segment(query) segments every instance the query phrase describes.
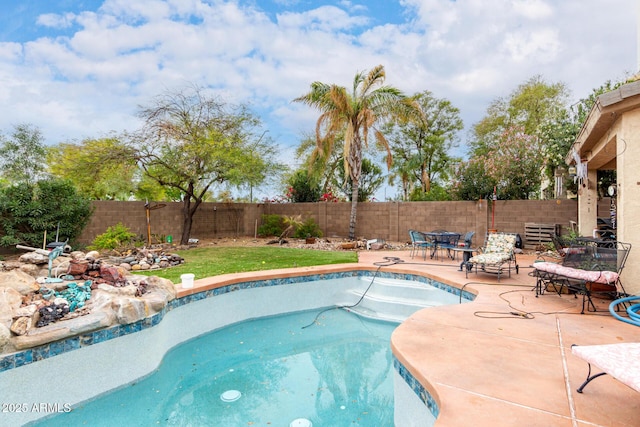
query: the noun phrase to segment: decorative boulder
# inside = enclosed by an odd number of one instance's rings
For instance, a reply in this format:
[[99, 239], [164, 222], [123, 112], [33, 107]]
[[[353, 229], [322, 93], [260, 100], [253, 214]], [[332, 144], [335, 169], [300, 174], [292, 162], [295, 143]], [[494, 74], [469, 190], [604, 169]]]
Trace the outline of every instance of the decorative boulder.
[[118, 323], [123, 324], [131, 324], [146, 317], [145, 303], [141, 299], [135, 298], [122, 298], [113, 299], [112, 306]]
[[0, 284], [4, 287], [12, 288], [21, 294], [26, 295], [39, 289], [38, 285], [34, 279], [34, 277], [18, 269], [7, 272], [0, 272]]
[[0, 287], [0, 323], [8, 327], [11, 323], [13, 318], [13, 313], [21, 306], [22, 302], [22, 296], [19, 292], [12, 288], [8, 287]]
[[23, 263], [40, 265], [38, 264], [47, 264], [49, 260], [49, 256], [36, 252], [28, 252], [23, 254], [19, 257], [19, 261]]
[[69, 267], [67, 273], [74, 276], [85, 274], [88, 268], [88, 261], [84, 260], [78, 260], [74, 259], [70, 261]]
[[9, 329], [10, 328], [8, 328], [2, 324], [0, 324], [0, 353], [3, 353], [5, 349], [9, 344], [10, 343], [11, 333]]

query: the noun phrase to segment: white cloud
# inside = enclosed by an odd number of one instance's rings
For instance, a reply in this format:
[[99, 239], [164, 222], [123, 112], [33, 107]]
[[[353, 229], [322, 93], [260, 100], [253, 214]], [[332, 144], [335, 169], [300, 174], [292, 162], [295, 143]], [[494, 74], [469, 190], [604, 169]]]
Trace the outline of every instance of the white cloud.
[[360, 16], [351, 16], [345, 10], [332, 6], [322, 6], [304, 13], [286, 12], [278, 15], [278, 24], [285, 28], [295, 28], [299, 30], [319, 30], [328, 32], [338, 30], [347, 30], [367, 24], [367, 19]]
[[37, 24], [43, 26], [57, 29], [68, 28], [72, 26], [75, 18], [75, 15], [71, 13], [59, 14], [49, 13], [40, 15], [37, 20]]
[[558, 32], [552, 29], [541, 29], [533, 32], [513, 32], [506, 35], [503, 41], [502, 47], [506, 57], [511, 58], [515, 62], [531, 61], [532, 59], [539, 63], [542, 62], [554, 62], [557, 58], [561, 45]]
[[[340, 6], [321, 6], [298, 13], [290, 10], [273, 15], [237, 2], [187, 0], [106, 0], [100, 9], [73, 14], [41, 15], [39, 23], [52, 28], [67, 28], [64, 34], [38, 38], [26, 43], [0, 43], [0, 98], [5, 106], [0, 117], [0, 129], [8, 129], [13, 123], [28, 122], [40, 126], [52, 143], [66, 137], [78, 138], [136, 126], [135, 109], [163, 91], [194, 83], [214, 87], [234, 102], [248, 102], [256, 108], [281, 143], [292, 146], [303, 131], [312, 130], [318, 112], [290, 101], [308, 91], [310, 83], [316, 80], [350, 86], [355, 73], [383, 63], [387, 72], [387, 83], [411, 93], [430, 89], [437, 97], [449, 99], [460, 109], [467, 126], [480, 119], [490, 101], [507, 94], [533, 75], [540, 74], [551, 82], [566, 82], [578, 99], [608, 79], [616, 79], [636, 67], [636, 13], [634, 0], [565, 0], [558, 2], [539, 0], [401, 0], [408, 11], [406, 24], [370, 25], [374, 20], [354, 1], [343, 1]], [[303, 2], [280, 0], [300, 9]]]
[[549, 3], [542, 0], [516, 0], [513, 5], [515, 12], [521, 16], [531, 19], [542, 19], [551, 17], [553, 13], [553, 10]]

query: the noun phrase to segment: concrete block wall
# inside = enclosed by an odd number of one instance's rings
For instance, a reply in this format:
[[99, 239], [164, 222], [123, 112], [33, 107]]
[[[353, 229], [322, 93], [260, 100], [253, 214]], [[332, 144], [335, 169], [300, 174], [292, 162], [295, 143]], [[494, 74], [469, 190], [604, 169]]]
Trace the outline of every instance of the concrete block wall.
[[[445, 229], [463, 234], [475, 230], [474, 245], [481, 245], [492, 220], [490, 204], [485, 201], [358, 203], [356, 237], [368, 239], [379, 238], [389, 241], [409, 241], [408, 229], [426, 230]], [[194, 216], [191, 237], [199, 239], [254, 236], [262, 221], [262, 214], [272, 214], [288, 216], [301, 215], [303, 220], [312, 217], [320, 227], [325, 238], [347, 238], [351, 203], [319, 203], [290, 204], [203, 203]], [[573, 200], [529, 200], [525, 201], [497, 201], [494, 224], [499, 231], [513, 232], [524, 235], [524, 224], [529, 222], [562, 224], [567, 229], [570, 220], [577, 221], [577, 202]], [[95, 210], [90, 222], [78, 240], [81, 244], [89, 244], [97, 235], [105, 232], [107, 228], [121, 222], [146, 240], [147, 232], [146, 210], [143, 202], [95, 201], [93, 205]], [[182, 232], [182, 202], [167, 202], [162, 208], [151, 210], [149, 222], [152, 234], [159, 237], [172, 235], [174, 242], [178, 242]], [[608, 203], [603, 203], [604, 217], [608, 214]]]
[[[498, 200], [496, 204], [495, 219], [495, 225], [498, 231], [511, 232], [517, 233], [524, 237], [525, 227], [525, 223], [559, 224], [562, 228], [560, 232], [567, 233], [569, 229], [569, 221], [577, 221], [577, 204], [576, 200], [558, 199], [552, 200]], [[489, 209], [488, 216], [488, 224], [491, 225], [491, 212]]]

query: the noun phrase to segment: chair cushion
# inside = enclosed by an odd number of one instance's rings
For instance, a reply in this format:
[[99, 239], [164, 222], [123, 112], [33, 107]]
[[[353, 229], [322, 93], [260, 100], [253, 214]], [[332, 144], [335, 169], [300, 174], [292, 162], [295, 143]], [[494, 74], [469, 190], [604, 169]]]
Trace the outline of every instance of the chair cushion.
[[582, 280], [586, 282], [591, 282], [603, 284], [611, 284], [616, 282], [619, 276], [618, 273], [610, 271], [592, 271], [579, 269], [563, 266], [563, 265], [551, 262], [537, 262], [533, 264], [535, 270], [542, 271], [566, 277], [571, 279]]
[[635, 390], [640, 392], [640, 362], [640, 343], [618, 343], [616, 344], [576, 346], [572, 346], [572, 353], [576, 356], [605, 372], [616, 379]]
[[511, 258], [511, 254], [502, 252], [503, 253], [485, 253], [477, 255], [471, 258], [469, 262], [473, 263], [490, 265], [495, 264], [501, 264], [510, 260]]
[[512, 234], [490, 233], [487, 237], [486, 243], [483, 252], [484, 254], [493, 253], [501, 253], [499, 254], [510, 253], [514, 250], [515, 245], [517, 236]]

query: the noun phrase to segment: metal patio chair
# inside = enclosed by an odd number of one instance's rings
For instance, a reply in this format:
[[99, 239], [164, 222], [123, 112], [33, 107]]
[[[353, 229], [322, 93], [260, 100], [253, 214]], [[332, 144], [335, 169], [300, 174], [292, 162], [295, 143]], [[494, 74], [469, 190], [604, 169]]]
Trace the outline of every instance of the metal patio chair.
[[410, 255], [412, 259], [418, 251], [422, 251], [422, 256], [426, 261], [426, 255], [427, 249], [433, 248], [433, 244], [430, 238], [429, 238], [423, 233], [413, 229], [408, 231], [410, 236], [412, 246], [411, 255]]

